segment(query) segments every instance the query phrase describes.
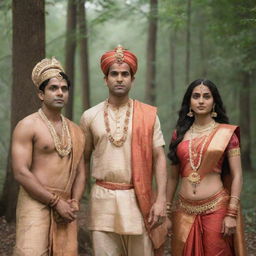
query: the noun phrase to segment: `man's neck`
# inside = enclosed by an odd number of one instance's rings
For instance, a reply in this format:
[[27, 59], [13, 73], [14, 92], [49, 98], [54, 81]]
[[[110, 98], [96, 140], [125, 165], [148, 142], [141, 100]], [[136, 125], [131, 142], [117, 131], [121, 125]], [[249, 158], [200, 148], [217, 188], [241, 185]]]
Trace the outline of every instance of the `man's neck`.
[[48, 120], [52, 122], [57, 122], [61, 120], [61, 110], [55, 109], [50, 109], [48, 108], [44, 105], [43, 104], [41, 108]]
[[108, 102], [113, 106], [117, 108], [125, 104], [129, 101], [129, 97], [128, 95], [124, 97], [114, 97], [110, 95], [109, 94]]

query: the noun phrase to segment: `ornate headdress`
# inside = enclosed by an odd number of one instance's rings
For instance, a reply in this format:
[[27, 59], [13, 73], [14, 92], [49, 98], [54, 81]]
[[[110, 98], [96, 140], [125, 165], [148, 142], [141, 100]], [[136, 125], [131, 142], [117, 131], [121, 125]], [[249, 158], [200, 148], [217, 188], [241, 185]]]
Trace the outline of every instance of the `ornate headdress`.
[[101, 58], [101, 68], [104, 74], [107, 75], [109, 68], [112, 64], [117, 63], [123, 63], [123, 62], [127, 63], [130, 67], [133, 74], [135, 74], [137, 70], [137, 57], [131, 52], [125, 49], [120, 45], [118, 45], [114, 50], [104, 53]]
[[46, 58], [42, 60], [38, 63], [35, 66], [32, 72], [32, 80], [36, 87], [39, 88], [40, 85], [46, 80], [54, 77], [58, 78], [62, 78], [62, 77], [59, 73], [64, 71], [59, 61], [54, 57], [50, 58], [52, 59], [48, 59]]

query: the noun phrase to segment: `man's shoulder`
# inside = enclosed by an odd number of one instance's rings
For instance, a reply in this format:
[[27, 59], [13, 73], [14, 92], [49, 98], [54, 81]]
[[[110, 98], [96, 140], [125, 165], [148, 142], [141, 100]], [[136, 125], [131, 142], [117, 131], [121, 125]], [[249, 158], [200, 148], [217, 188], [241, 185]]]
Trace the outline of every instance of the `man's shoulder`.
[[84, 120], [89, 121], [93, 120], [98, 113], [104, 110], [104, 101], [92, 107], [85, 111], [84, 112], [81, 117], [81, 121]]
[[143, 102], [136, 100], [134, 100], [134, 105], [135, 107], [138, 106], [143, 109], [147, 111], [156, 111], [157, 109], [157, 107], [153, 106]]
[[15, 127], [14, 131], [14, 135], [21, 136], [33, 136], [37, 131], [41, 129], [42, 126], [40, 122], [40, 118], [37, 112], [35, 112], [25, 117], [19, 121]]
[[35, 126], [37, 125], [40, 118], [37, 112], [33, 113], [27, 116], [20, 120], [17, 124], [18, 128], [20, 126], [26, 127], [30, 127], [30, 128]]
[[69, 119], [65, 117], [66, 121], [68, 122], [69, 126], [75, 129], [81, 130], [79, 129], [81, 129], [79, 125]]

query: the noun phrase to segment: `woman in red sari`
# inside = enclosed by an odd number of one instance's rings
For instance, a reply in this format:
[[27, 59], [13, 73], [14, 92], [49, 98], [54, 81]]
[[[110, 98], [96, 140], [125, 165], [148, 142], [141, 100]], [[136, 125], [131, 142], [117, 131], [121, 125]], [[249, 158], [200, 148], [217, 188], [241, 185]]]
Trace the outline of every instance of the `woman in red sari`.
[[[192, 82], [185, 93], [176, 126], [169, 148], [168, 156], [172, 164], [172, 170], [168, 182], [168, 201], [167, 208], [172, 226], [171, 230], [171, 243], [172, 256], [246, 256], [240, 211], [240, 195], [242, 187], [242, 172], [240, 154], [240, 148], [239, 127], [229, 124], [220, 95], [216, 86], [209, 80], [198, 79]], [[181, 181], [177, 200], [172, 203], [180, 176]]]

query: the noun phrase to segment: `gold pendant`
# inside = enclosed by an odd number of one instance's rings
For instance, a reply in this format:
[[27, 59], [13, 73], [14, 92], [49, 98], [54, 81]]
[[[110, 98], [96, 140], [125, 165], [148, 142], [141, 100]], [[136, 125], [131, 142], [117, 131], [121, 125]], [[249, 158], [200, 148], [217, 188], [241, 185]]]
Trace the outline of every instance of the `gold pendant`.
[[197, 173], [199, 172], [194, 171], [190, 173], [188, 177], [189, 182], [193, 184], [199, 184], [201, 180], [200, 174]]

